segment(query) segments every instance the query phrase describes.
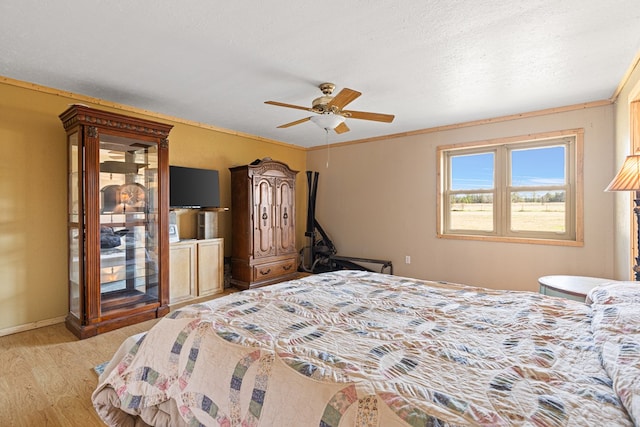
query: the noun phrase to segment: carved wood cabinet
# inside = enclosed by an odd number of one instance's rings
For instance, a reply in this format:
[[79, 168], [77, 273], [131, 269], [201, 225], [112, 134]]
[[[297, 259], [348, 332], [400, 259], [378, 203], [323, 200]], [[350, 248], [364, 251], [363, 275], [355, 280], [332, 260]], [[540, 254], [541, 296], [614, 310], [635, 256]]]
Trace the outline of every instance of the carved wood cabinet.
[[297, 275], [298, 255], [296, 248], [295, 227], [295, 179], [298, 172], [290, 169], [286, 164], [268, 159], [264, 159], [253, 164], [231, 168], [232, 216], [232, 257], [231, 262], [232, 274], [231, 283], [241, 288], [251, 288], [276, 283], [293, 278]]
[[81, 339], [124, 326], [162, 316], [169, 312], [169, 270], [168, 215], [169, 209], [168, 188], [168, 134], [173, 126], [95, 109], [80, 105], [73, 105], [59, 116], [67, 133], [68, 160], [69, 308], [65, 325]]

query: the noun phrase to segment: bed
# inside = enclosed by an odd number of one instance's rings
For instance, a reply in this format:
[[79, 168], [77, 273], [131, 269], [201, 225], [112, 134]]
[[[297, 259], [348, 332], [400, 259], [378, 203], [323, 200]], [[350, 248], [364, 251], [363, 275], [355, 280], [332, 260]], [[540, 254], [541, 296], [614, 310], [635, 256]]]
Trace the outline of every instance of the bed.
[[359, 271], [337, 271], [237, 293], [172, 312], [148, 331], [125, 341], [106, 367], [92, 396], [95, 409], [108, 426], [378, 426], [382, 427], [479, 425], [484, 426], [637, 426], [640, 412], [640, 284], [615, 282], [595, 288], [589, 295], [587, 304], [528, 292], [501, 291]]

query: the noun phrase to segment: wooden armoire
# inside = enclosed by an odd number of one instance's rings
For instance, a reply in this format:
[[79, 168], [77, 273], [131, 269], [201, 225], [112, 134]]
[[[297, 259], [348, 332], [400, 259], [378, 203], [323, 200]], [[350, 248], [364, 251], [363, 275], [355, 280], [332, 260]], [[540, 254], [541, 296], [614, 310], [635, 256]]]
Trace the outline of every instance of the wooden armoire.
[[299, 258], [296, 248], [295, 205], [295, 179], [298, 172], [291, 169], [284, 163], [266, 158], [248, 165], [230, 168], [231, 173], [232, 253], [231, 266], [232, 274], [231, 283], [244, 289], [272, 284], [296, 277]]

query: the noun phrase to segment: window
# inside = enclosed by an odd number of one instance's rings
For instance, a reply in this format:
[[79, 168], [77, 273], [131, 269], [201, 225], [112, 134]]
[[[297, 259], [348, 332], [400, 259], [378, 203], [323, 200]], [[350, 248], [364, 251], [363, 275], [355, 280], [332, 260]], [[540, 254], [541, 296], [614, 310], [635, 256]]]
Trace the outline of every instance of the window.
[[438, 147], [439, 180], [438, 185], [438, 237], [571, 245], [582, 245], [582, 149], [583, 131], [580, 129], [450, 146]]

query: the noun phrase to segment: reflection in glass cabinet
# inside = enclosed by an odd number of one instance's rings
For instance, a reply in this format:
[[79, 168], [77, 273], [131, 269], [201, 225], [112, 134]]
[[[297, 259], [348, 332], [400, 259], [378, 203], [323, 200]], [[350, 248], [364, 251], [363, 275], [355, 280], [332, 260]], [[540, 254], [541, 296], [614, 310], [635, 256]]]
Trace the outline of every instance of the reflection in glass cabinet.
[[100, 197], [100, 289], [102, 304], [105, 308], [111, 299], [117, 299], [122, 295], [130, 297], [134, 295], [142, 299], [148, 296], [150, 300], [157, 299], [158, 269], [157, 223], [153, 219], [159, 213], [155, 202], [158, 200], [156, 183], [158, 174], [157, 149], [154, 145], [139, 146], [139, 141], [131, 139], [113, 138], [107, 134], [100, 137], [100, 172], [99, 177]]
[[168, 257], [168, 133], [172, 126], [75, 105], [60, 115], [67, 132], [69, 159], [69, 289], [70, 307], [67, 323], [68, 328], [81, 338], [165, 314], [168, 310], [168, 266], [163, 265], [162, 259]]

